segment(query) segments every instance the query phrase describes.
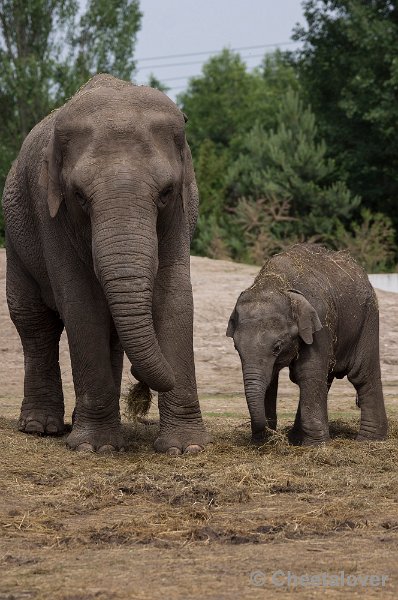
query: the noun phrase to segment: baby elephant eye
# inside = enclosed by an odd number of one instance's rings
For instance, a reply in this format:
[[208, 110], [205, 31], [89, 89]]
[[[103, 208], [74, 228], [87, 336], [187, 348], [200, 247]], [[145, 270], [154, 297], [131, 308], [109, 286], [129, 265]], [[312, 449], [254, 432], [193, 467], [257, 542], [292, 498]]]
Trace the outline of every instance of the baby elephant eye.
[[273, 347], [273, 354], [275, 355], [279, 354], [282, 348], [282, 346], [281, 342], [276, 342]]

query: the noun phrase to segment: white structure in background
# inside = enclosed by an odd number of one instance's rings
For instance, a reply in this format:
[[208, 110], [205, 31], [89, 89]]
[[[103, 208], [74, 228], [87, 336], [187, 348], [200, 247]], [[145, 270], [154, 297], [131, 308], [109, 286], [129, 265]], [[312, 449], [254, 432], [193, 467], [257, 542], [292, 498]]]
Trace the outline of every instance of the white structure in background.
[[387, 274], [370, 274], [369, 279], [372, 285], [376, 288], [385, 291], [398, 293], [398, 273], [391, 273]]

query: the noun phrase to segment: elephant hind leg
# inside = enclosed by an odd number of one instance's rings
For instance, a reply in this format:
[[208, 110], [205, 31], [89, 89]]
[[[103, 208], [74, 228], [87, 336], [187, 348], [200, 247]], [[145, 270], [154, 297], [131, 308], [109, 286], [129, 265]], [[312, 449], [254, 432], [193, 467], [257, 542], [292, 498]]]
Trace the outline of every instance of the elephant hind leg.
[[357, 440], [384, 440], [387, 434], [387, 419], [384, 402], [381, 379], [379, 351], [378, 322], [378, 313], [369, 315], [364, 327], [358, 344], [354, 363], [347, 376], [349, 380], [355, 387], [357, 394], [356, 402], [361, 411], [360, 429], [357, 436]]
[[43, 304], [38, 287], [34, 281], [23, 269], [19, 263], [19, 259], [8, 248], [7, 255], [7, 299], [11, 317], [20, 336], [23, 348], [25, 369], [24, 386], [24, 395], [18, 424], [18, 428], [26, 433], [56, 435], [62, 434], [64, 429], [64, 404], [59, 363], [59, 342], [63, 327], [63, 323], [56, 313]]
[[365, 440], [382, 440], [386, 438], [387, 432], [387, 420], [382, 389], [381, 378], [373, 374], [371, 378], [356, 380], [349, 380], [353, 383], [357, 393], [356, 402], [361, 411], [360, 428], [356, 439], [359, 441]]

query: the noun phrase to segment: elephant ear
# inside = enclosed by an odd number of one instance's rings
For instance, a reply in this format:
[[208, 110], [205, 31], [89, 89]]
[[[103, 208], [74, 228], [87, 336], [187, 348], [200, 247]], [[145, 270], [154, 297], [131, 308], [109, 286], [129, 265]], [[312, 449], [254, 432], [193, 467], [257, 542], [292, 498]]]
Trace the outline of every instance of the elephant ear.
[[234, 308], [234, 309], [230, 316], [227, 328], [226, 335], [227, 337], [231, 337], [232, 338], [235, 332], [236, 326], [236, 320], [237, 316], [236, 312], [236, 308]]
[[184, 172], [183, 176], [182, 195], [183, 209], [187, 216], [189, 226], [190, 240], [192, 240], [196, 225], [198, 216], [199, 204], [199, 196], [192, 160], [191, 152], [186, 140], [183, 154]]
[[62, 202], [62, 194], [60, 184], [60, 175], [61, 163], [60, 154], [57, 150], [54, 133], [53, 133], [45, 150], [39, 180], [39, 185], [46, 191], [48, 204], [50, 215], [53, 219], [56, 215]]
[[318, 315], [316, 311], [302, 293], [296, 290], [289, 290], [288, 293], [292, 301], [293, 313], [297, 321], [298, 331], [299, 335], [305, 343], [309, 345], [313, 343], [313, 334], [318, 331], [323, 327]]

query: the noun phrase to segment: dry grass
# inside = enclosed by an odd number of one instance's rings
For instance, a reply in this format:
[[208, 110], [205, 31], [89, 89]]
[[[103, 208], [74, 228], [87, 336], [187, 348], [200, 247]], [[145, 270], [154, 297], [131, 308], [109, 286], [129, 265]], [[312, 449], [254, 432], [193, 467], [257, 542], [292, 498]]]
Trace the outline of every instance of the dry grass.
[[139, 418], [145, 417], [148, 413], [150, 409], [152, 401], [152, 393], [149, 387], [145, 384], [141, 382], [134, 384], [130, 383], [127, 391], [123, 399], [125, 408], [124, 413], [125, 418], [129, 421], [137, 422]]
[[[17, 433], [9, 421], [1, 420], [1, 467], [4, 499], [16, 499], [0, 515], [3, 537], [26, 537], [43, 545], [114, 544], [152, 543], [166, 545], [179, 545], [197, 541], [202, 543], [247, 542], [266, 543], [277, 538], [328, 534], [340, 530], [398, 528], [397, 500], [398, 422], [391, 423], [389, 440], [381, 443], [357, 443], [351, 439], [356, 431], [352, 423], [336, 422], [332, 424], [333, 442], [326, 447], [304, 448], [288, 446], [284, 429], [261, 448], [250, 447], [247, 423], [238, 420], [212, 419], [212, 428], [216, 443], [203, 455], [178, 459], [153, 454], [151, 444], [157, 427], [145, 425], [125, 426], [131, 450], [124, 455], [108, 457], [82, 456], [69, 452], [61, 439], [40, 439]], [[80, 522], [77, 536], [73, 530], [75, 523]]]
[[[368, 543], [375, 536], [394, 536], [398, 531], [397, 495], [398, 421], [391, 421], [389, 440], [379, 443], [358, 443], [353, 440], [357, 426], [353, 421], [336, 421], [331, 424], [333, 440], [328, 446], [305, 448], [288, 446], [285, 426], [262, 448], [249, 446], [250, 433], [248, 422], [237, 418], [211, 418], [210, 427], [216, 441], [204, 454], [177, 458], [154, 454], [151, 447], [158, 427], [140, 423], [124, 425], [131, 449], [124, 454], [113, 456], [80, 455], [67, 450], [63, 439], [31, 437], [17, 432], [13, 421], [0, 419], [0, 467], [2, 475], [2, 489], [0, 495], [0, 528], [2, 538], [0, 556], [7, 591], [23, 589], [33, 579], [38, 585], [34, 596], [5, 595], [0, 598], [32, 597], [76, 599], [95, 598], [127, 598], [119, 584], [114, 594], [67, 596], [62, 588], [57, 591], [48, 571], [39, 569], [36, 563], [58, 557], [50, 573], [56, 572], [60, 561], [102, 551], [108, 556], [124, 548], [140, 556], [140, 552], [167, 552], [182, 555], [211, 551], [213, 558], [219, 552], [233, 553], [235, 547], [240, 547], [239, 555], [253, 561], [253, 548], [285, 545], [287, 557], [292, 551], [288, 544], [316, 540], [330, 541], [341, 536], [350, 536]], [[134, 597], [150, 598], [153, 591]], [[185, 597], [170, 591], [170, 598]], [[246, 598], [259, 597], [247, 591]]]

